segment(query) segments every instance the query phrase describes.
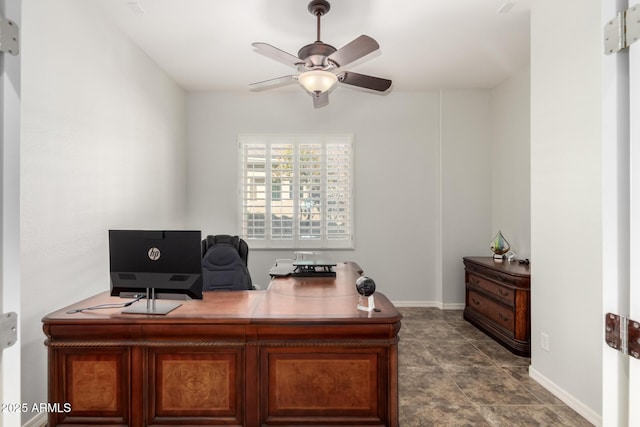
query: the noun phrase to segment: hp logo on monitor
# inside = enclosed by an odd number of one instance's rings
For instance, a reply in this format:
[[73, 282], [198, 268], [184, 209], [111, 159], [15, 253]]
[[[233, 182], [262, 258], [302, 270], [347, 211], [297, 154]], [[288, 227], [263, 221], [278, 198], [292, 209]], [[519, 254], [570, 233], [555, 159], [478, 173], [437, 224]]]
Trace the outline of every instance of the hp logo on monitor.
[[150, 260], [155, 261], [159, 259], [161, 255], [161, 253], [159, 249], [155, 247], [153, 247], [148, 250], [148, 256]]

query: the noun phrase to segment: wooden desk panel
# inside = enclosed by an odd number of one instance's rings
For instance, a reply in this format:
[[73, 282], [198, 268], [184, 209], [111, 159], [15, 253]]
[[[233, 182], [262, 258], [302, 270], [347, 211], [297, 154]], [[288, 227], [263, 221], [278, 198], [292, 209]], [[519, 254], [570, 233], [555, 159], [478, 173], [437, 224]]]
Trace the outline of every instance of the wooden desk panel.
[[49, 414], [49, 426], [72, 424], [145, 426], [154, 425], [214, 425], [259, 426], [347, 425], [398, 426], [397, 375], [397, 344], [401, 315], [383, 294], [377, 293], [375, 299], [380, 312], [369, 313], [357, 310], [358, 296], [355, 291], [355, 280], [362, 271], [352, 262], [337, 265], [337, 278], [282, 278], [273, 280], [266, 291], [207, 292], [202, 300], [185, 301], [182, 306], [165, 316], [121, 314], [121, 309], [96, 310], [67, 315], [67, 310], [123, 301], [103, 293], [50, 314], [43, 319], [49, 355], [49, 402], [70, 402], [71, 413]]
[[262, 377], [261, 388], [263, 425], [281, 425], [298, 426], [306, 424], [315, 419], [317, 424], [338, 425], [348, 419], [350, 424], [365, 425], [388, 425], [386, 394], [378, 391], [388, 389], [384, 348], [353, 348], [328, 346], [319, 348], [308, 347], [298, 348], [266, 348], [262, 356], [262, 371], [266, 374]]
[[194, 419], [211, 424], [220, 424], [243, 425], [244, 379], [243, 370], [244, 352], [242, 347], [231, 348], [227, 347], [202, 348], [182, 347], [157, 347], [148, 349], [146, 356], [148, 369], [145, 381], [149, 388], [147, 395], [148, 401], [146, 418], [150, 425], [174, 425], [193, 424]]

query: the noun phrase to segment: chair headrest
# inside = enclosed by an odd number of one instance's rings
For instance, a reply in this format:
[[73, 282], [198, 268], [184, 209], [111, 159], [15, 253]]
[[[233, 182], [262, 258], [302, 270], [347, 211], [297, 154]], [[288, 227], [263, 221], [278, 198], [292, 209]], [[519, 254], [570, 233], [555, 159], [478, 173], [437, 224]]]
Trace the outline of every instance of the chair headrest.
[[203, 265], [218, 266], [234, 266], [242, 262], [240, 255], [235, 248], [228, 244], [217, 244], [217, 245], [209, 249], [206, 253], [203, 259]]

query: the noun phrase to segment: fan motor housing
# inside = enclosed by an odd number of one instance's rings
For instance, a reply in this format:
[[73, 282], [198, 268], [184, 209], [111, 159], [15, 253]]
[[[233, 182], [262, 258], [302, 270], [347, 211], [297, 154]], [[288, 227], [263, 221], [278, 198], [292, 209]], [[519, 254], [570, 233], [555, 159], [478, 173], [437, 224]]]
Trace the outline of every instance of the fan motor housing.
[[330, 8], [329, 2], [325, 0], [312, 0], [308, 5], [308, 11], [315, 16], [319, 15], [321, 16], [329, 12]]
[[298, 58], [304, 61], [307, 67], [326, 67], [330, 65], [326, 58], [338, 50], [334, 47], [325, 43], [317, 41], [311, 44], [309, 44], [301, 48], [298, 53]]

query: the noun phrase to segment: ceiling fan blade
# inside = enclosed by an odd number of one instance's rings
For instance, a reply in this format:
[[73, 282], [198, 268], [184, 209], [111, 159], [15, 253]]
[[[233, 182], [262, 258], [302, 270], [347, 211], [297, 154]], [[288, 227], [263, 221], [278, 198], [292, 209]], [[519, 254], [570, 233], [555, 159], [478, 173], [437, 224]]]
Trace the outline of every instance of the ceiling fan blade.
[[296, 77], [293, 75], [287, 75], [289, 76], [284, 76], [253, 83], [249, 84], [250, 90], [257, 91], [269, 89], [284, 86], [297, 81]]
[[391, 80], [361, 74], [352, 72], [344, 72], [338, 76], [339, 81], [342, 83], [382, 92], [386, 91], [391, 86], [392, 82]]
[[304, 62], [297, 57], [273, 46], [269, 44], [260, 42], [255, 42], [251, 44], [255, 49], [255, 51], [270, 58], [285, 64], [293, 67], [297, 67], [300, 65], [304, 65]]
[[329, 56], [328, 55], [328, 60], [335, 64], [338, 67], [342, 67], [355, 61], [379, 49], [379, 44], [372, 38], [365, 35], [361, 35]]
[[328, 92], [324, 92], [316, 94], [312, 94], [314, 108], [320, 108], [325, 106], [329, 104], [329, 99]]

